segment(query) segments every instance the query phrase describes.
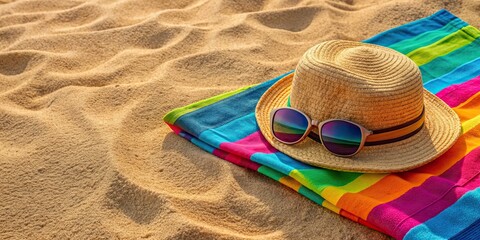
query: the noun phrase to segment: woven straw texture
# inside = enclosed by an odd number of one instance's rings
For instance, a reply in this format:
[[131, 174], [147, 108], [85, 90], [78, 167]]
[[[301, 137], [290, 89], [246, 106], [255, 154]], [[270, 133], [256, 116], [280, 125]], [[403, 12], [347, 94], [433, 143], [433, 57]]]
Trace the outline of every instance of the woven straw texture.
[[[423, 89], [420, 71], [413, 61], [396, 51], [383, 47], [364, 43], [340, 40], [333, 40], [316, 45], [307, 51], [300, 61], [294, 73], [280, 80], [264, 93], [257, 105], [256, 117], [260, 130], [270, 144], [287, 155], [311, 165], [337, 170], [359, 172], [397, 172], [410, 170], [430, 162], [447, 150], [456, 140], [461, 133], [460, 121], [456, 113], [437, 97]], [[425, 106], [425, 124], [421, 131], [409, 138], [395, 143], [373, 146], [366, 146], [356, 155], [349, 158], [339, 157], [330, 153], [319, 143], [309, 138], [295, 145], [286, 145], [276, 140], [271, 133], [269, 116], [272, 109], [285, 106], [290, 95], [291, 106], [307, 114], [311, 119], [324, 120], [337, 118], [353, 121], [371, 130], [377, 130], [399, 125], [417, 117]]]

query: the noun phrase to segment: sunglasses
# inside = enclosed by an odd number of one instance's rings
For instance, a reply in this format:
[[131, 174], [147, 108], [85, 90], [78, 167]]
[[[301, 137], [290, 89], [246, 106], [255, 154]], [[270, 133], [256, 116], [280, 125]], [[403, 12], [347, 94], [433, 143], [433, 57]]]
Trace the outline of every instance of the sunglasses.
[[[300, 142], [308, 136], [319, 142], [331, 153], [338, 156], [345, 157], [355, 156], [365, 145], [377, 145], [395, 142], [405, 139], [420, 131], [423, 126], [424, 112], [416, 118], [404, 124], [386, 129], [374, 130], [369, 130], [358, 124], [350, 121], [339, 119], [331, 119], [320, 122], [317, 120], [312, 120], [304, 113], [296, 109], [288, 107], [279, 108], [273, 109], [271, 113], [271, 131], [275, 139], [285, 144], [295, 144]], [[312, 132], [313, 127], [318, 127], [318, 135]]]

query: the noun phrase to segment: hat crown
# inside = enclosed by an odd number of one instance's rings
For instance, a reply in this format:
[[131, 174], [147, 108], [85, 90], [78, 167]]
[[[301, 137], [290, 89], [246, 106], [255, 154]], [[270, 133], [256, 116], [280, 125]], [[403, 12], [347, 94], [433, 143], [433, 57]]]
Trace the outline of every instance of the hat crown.
[[309, 49], [298, 63], [294, 76], [290, 98], [291, 106], [304, 112], [313, 119], [322, 120], [337, 118], [354, 121], [369, 129], [381, 129], [399, 125], [409, 121], [419, 116], [423, 109], [423, 87], [420, 71], [414, 62], [402, 54], [388, 48], [370, 44], [347, 41], [331, 41], [324, 42]]
[[[268, 88], [259, 100], [255, 110], [255, 115], [260, 132], [272, 146], [293, 158], [310, 165], [344, 171], [365, 172], [392, 172], [405, 171], [426, 164], [447, 151], [461, 134], [461, 125], [457, 114], [443, 101], [431, 93], [423, 89], [420, 71], [413, 61], [396, 51], [383, 47], [370, 44], [338, 40], [322, 43], [308, 50], [297, 65], [296, 71], [281, 78]], [[393, 142], [376, 145], [366, 145], [357, 155], [347, 158], [334, 155], [309, 137], [294, 145], [285, 144], [277, 139], [274, 134], [272, 120], [276, 108], [283, 107], [288, 103], [289, 98], [291, 106], [300, 110], [314, 120], [343, 119], [353, 121], [373, 131], [402, 125], [420, 116], [424, 109], [424, 115], [418, 123], [398, 130], [396, 134], [383, 131], [377, 131], [367, 137], [366, 142], [375, 142], [380, 136], [392, 138]], [[414, 132], [408, 133], [413, 127], [418, 128]], [[407, 134], [398, 138], [399, 134]]]

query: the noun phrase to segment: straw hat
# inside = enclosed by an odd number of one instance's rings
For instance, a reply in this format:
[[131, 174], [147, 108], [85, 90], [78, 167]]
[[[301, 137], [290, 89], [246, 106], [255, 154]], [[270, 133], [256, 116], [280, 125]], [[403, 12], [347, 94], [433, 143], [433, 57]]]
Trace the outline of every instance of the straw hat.
[[[260, 130], [268, 142], [280, 151], [298, 160], [311, 165], [337, 170], [359, 172], [396, 172], [409, 170], [430, 162], [450, 148], [460, 135], [461, 129], [459, 117], [443, 101], [423, 88], [421, 74], [414, 62], [407, 57], [393, 50], [380, 46], [358, 42], [334, 40], [321, 43], [309, 49], [300, 60], [294, 73], [282, 78], [267, 90], [257, 104], [255, 114]], [[290, 106], [303, 112], [312, 119], [322, 121], [330, 119], [342, 119], [355, 122], [370, 130], [381, 129], [402, 125], [421, 115], [423, 110], [425, 115], [423, 127], [411, 137], [391, 143], [364, 147], [359, 153], [351, 157], [341, 157], [331, 154], [318, 142], [308, 138], [299, 143], [292, 145], [283, 144], [274, 138], [271, 132], [270, 114], [272, 109], [286, 106], [289, 99]]]

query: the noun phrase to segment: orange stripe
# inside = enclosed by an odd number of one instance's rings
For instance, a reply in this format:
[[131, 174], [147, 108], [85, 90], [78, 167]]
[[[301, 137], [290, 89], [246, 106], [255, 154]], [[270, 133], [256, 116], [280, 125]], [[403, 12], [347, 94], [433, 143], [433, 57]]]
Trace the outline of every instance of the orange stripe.
[[469, 120], [480, 115], [480, 92], [478, 92], [463, 103], [453, 109], [456, 111], [459, 116], [462, 122]]

